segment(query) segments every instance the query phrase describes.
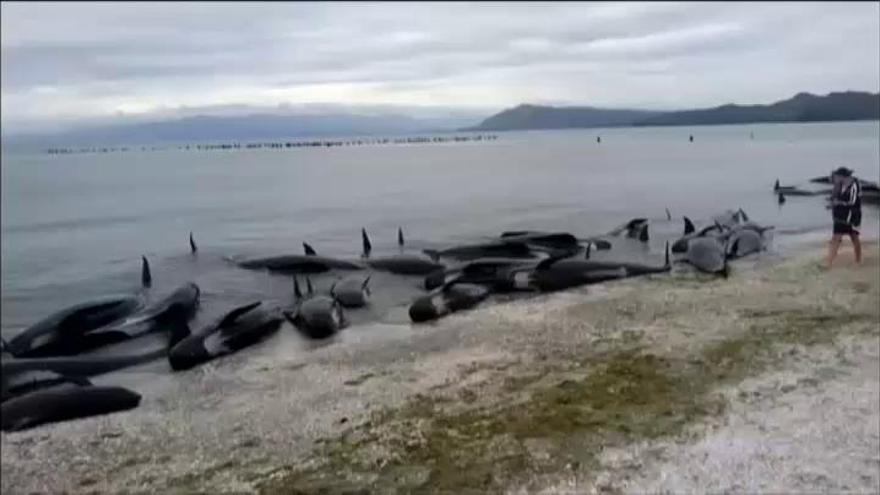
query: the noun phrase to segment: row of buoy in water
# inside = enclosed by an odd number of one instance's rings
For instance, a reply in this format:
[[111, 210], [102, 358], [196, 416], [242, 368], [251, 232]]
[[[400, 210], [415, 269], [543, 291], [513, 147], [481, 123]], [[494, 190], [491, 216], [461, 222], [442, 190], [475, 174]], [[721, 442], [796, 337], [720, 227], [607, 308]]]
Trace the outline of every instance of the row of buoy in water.
[[[481, 134], [477, 135], [435, 136], [413, 136], [409, 137], [333, 140], [315, 140], [274, 142], [194, 144], [178, 145], [175, 149], [182, 150], [210, 151], [219, 150], [264, 149], [317, 148], [379, 145], [422, 144], [429, 144], [492, 141], [497, 140], [499, 136], [492, 134]], [[151, 146], [135, 147], [84, 147], [76, 149], [72, 148], [48, 148], [45, 153], [52, 155], [88, 153], [107, 153], [137, 151], [154, 151], [164, 149]]]

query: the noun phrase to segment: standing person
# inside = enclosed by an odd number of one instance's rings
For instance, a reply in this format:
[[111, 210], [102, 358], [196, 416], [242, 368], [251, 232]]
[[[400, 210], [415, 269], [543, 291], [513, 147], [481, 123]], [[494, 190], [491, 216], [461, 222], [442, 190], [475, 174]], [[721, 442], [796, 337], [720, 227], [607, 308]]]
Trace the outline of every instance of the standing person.
[[831, 202], [833, 225], [833, 233], [825, 266], [826, 269], [830, 269], [839, 249], [843, 235], [848, 235], [853, 244], [856, 265], [861, 264], [861, 247], [858, 228], [861, 220], [861, 186], [858, 180], [851, 175], [853, 171], [845, 167], [840, 167], [832, 173], [831, 180], [833, 186]]

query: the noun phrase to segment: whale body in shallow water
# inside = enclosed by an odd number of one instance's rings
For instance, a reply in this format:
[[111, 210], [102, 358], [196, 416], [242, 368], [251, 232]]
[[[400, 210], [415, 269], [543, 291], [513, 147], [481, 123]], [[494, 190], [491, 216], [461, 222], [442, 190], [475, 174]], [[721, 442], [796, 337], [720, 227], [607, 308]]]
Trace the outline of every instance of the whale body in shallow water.
[[425, 290], [432, 290], [455, 281], [459, 283], [486, 284], [493, 285], [512, 267], [533, 267], [540, 261], [534, 260], [527, 260], [516, 258], [482, 258], [466, 262], [451, 268], [433, 273], [425, 278], [424, 284]]
[[79, 334], [61, 337], [29, 351], [25, 356], [34, 357], [46, 357], [75, 355], [108, 345], [136, 338], [149, 333], [168, 329], [186, 323], [194, 316], [199, 302], [200, 290], [195, 283], [187, 283], [162, 300], [119, 322]]
[[350, 261], [315, 255], [284, 255], [280, 256], [261, 258], [237, 262], [238, 267], [257, 270], [262, 269], [286, 274], [307, 273], [320, 273], [332, 270], [359, 270], [364, 269], [363, 265]]
[[351, 276], [335, 284], [331, 290], [332, 297], [339, 301], [345, 308], [359, 308], [367, 305], [371, 294], [369, 286], [370, 277], [365, 277]]
[[[3, 343], [3, 349], [14, 356], [26, 357], [41, 356], [47, 347], [55, 347], [58, 341], [77, 338], [89, 331], [103, 327], [128, 316], [144, 306], [144, 298], [138, 295], [121, 295], [100, 298], [68, 307], [54, 313], [24, 330], [8, 341]], [[152, 280], [149, 265], [145, 257], [142, 257], [142, 287], [150, 287]]]
[[13, 355], [25, 357], [40, 356], [52, 353], [51, 349], [58, 348], [64, 341], [78, 338], [87, 332], [110, 324], [131, 314], [144, 305], [143, 299], [137, 296], [110, 296], [68, 307], [59, 311], [40, 321], [18, 334], [5, 345], [7, 351]]
[[494, 283], [496, 290], [552, 291], [617, 279], [671, 271], [668, 243], [666, 249], [665, 265], [659, 267], [635, 263], [589, 260], [590, 251], [589, 248], [582, 259], [575, 258], [547, 259], [532, 267], [513, 267], [502, 273], [502, 277]]
[[699, 270], [707, 273], [720, 274], [726, 277], [729, 273], [725, 246], [722, 241], [715, 237], [699, 237], [693, 239], [688, 242], [686, 254], [682, 260], [690, 264]]
[[0, 378], [0, 391], [2, 391], [2, 398], [0, 398], [0, 402], [4, 402], [15, 397], [29, 393], [38, 390], [57, 387], [62, 385], [85, 386], [91, 385], [90, 381], [84, 377], [68, 376], [49, 371], [26, 371], [17, 373], [8, 373], [4, 372]]
[[169, 362], [173, 370], [185, 370], [218, 357], [232, 353], [259, 342], [279, 328], [282, 320], [277, 311], [267, 310], [262, 307], [262, 302], [258, 301], [232, 310], [215, 322], [207, 325], [178, 342], [168, 353]]
[[684, 231], [683, 236], [678, 239], [672, 244], [672, 253], [686, 253], [688, 249], [688, 243], [693, 239], [701, 237], [720, 237], [721, 244], [726, 244], [728, 235], [724, 235], [733, 231], [748, 230], [754, 231], [761, 236], [767, 231], [775, 228], [772, 226], [762, 226], [750, 220], [747, 214], [741, 208], [735, 212], [729, 210], [714, 217], [711, 225], [705, 227], [698, 231], [695, 228], [693, 223], [688, 217], [684, 216]]
[[[371, 258], [372, 245], [365, 229], [362, 229], [362, 238], [363, 262], [371, 268], [396, 274], [403, 275], [426, 275], [444, 269], [445, 265], [423, 257], [412, 255], [399, 254], [399, 255]], [[398, 229], [398, 245], [403, 250], [404, 242], [402, 229]]]
[[310, 281], [307, 278], [308, 288], [308, 294], [304, 297], [299, 288], [298, 281], [295, 277], [294, 282], [295, 309], [283, 312], [286, 319], [308, 337], [319, 339], [326, 338], [334, 334], [347, 325], [342, 304], [335, 296], [315, 294]]
[[506, 241], [501, 241], [478, 244], [458, 246], [441, 250], [424, 250], [424, 252], [433, 258], [448, 258], [461, 261], [472, 260], [485, 257], [535, 258], [538, 256], [529, 247], [525, 242]]
[[488, 297], [490, 292], [485, 286], [475, 284], [451, 283], [427, 295], [418, 298], [409, 306], [409, 314], [412, 322], [424, 322], [439, 318], [460, 310], [468, 309], [475, 306]]
[[3, 431], [18, 431], [44, 424], [106, 414], [136, 408], [141, 400], [141, 395], [122, 387], [83, 386], [79, 387], [54, 388], [35, 391], [11, 399], [0, 404], [0, 419]]

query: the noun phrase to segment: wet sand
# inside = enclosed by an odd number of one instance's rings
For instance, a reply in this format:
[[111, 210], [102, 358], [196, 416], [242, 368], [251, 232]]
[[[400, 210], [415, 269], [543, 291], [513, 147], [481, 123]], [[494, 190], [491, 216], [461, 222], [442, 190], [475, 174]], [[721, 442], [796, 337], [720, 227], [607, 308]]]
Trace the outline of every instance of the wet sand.
[[182, 374], [129, 373], [135, 384], [149, 380], [141, 406], [133, 411], [2, 435], [2, 493], [51, 492], [315, 492], [365, 488], [376, 492], [407, 491], [657, 491], [878, 491], [880, 364], [880, 259], [876, 240], [866, 245], [864, 267], [852, 269], [850, 252], [845, 246], [837, 267], [829, 273], [815, 267], [825, 252], [820, 244], [785, 259], [771, 256], [737, 263], [728, 281], [684, 272], [623, 281], [529, 299], [489, 305], [429, 325], [388, 327], [375, 339], [369, 325], [350, 328], [353, 337], [286, 360], [284, 338]]

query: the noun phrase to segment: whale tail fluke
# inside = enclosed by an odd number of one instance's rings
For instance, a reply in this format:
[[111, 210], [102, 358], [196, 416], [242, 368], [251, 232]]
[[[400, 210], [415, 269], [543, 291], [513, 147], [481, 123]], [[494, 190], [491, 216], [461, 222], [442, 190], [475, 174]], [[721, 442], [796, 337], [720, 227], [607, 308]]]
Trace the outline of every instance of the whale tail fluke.
[[293, 278], [293, 282], [294, 286], [293, 287], [295, 300], [297, 301], [301, 299], [302, 299], [303, 295], [299, 284], [298, 279], [295, 275]]
[[192, 254], [196, 254], [198, 250], [198, 248], [194, 240], [193, 234], [194, 233], [190, 232], [189, 237], [189, 243], [191, 248], [191, 252]]
[[687, 235], [692, 233], [695, 232], [695, 227], [692, 221], [686, 216], [683, 217], [684, 223], [684, 235]]
[[317, 254], [313, 247], [304, 241], [302, 244], [303, 246], [305, 255], [312, 256], [318, 255]]
[[152, 277], [150, 268], [149, 263], [146, 257], [142, 255], [142, 272], [141, 279], [143, 288], [148, 288], [152, 286]]
[[365, 229], [366, 228], [362, 228], [362, 257], [367, 258], [371, 254], [372, 246], [370, 240]]

